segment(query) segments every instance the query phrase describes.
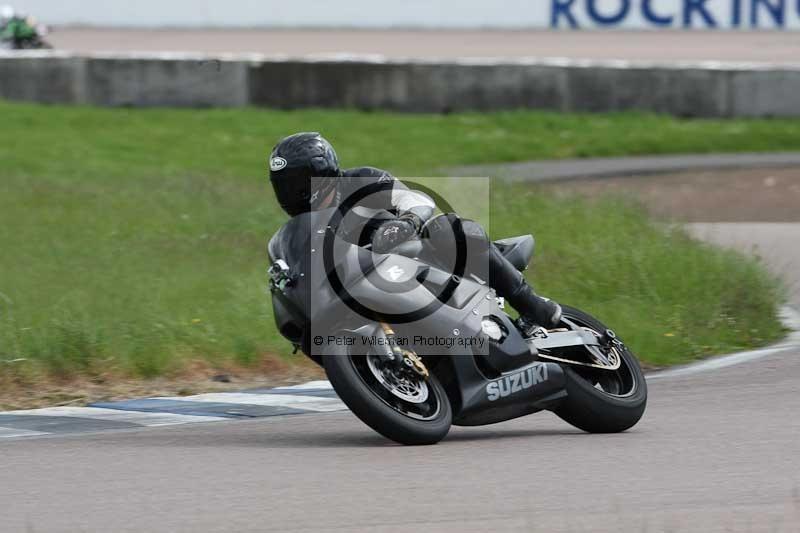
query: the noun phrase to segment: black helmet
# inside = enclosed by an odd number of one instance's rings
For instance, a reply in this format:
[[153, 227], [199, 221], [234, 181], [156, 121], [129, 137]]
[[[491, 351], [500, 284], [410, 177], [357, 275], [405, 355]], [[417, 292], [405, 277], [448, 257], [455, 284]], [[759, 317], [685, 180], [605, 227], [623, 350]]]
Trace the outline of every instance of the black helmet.
[[[270, 179], [279, 203], [291, 217], [315, 209], [315, 204], [324, 200], [336, 186], [336, 179], [341, 175], [337, 156], [331, 144], [317, 132], [310, 133], [298, 133], [285, 138], [276, 145], [271, 154], [269, 163], [270, 169]], [[321, 180], [312, 178], [330, 178]]]

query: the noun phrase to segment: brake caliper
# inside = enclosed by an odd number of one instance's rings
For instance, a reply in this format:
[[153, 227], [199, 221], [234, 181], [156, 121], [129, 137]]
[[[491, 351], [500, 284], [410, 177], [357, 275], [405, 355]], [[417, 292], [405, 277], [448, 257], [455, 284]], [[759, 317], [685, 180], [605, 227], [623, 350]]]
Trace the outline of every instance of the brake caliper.
[[400, 368], [406, 367], [412, 370], [417, 374], [424, 378], [429, 377], [429, 372], [420, 357], [414, 352], [407, 350], [402, 350], [395, 340], [395, 333], [390, 326], [386, 323], [381, 322], [381, 328], [386, 336], [394, 356], [394, 361]]
[[404, 359], [404, 363], [411, 368], [418, 374], [424, 378], [428, 378], [429, 374], [428, 370], [419, 356], [411, 351], [405, 350], [401, 353], [403, 353]]

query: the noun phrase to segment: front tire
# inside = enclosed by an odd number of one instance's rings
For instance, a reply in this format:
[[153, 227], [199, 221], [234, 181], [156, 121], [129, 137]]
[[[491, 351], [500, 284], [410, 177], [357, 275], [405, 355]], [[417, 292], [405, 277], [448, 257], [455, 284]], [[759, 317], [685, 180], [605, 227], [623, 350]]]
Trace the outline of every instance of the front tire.
[[[622, 363], [617, 371], [603, 370], [564, 364], [567, 396], [554, 412], [558, 416], [575, 427], [591, 433], [614, 433], [624, 431], [634, 426], [640, 419], [645, 411], [647, 400], [647, 385], [641, 368], [634, 354], [623, 345], [618, 351]], [[577, 324], [603, 333], [608, 328], [592, 316], [575, 308], [563, 306], [563, 316]]]
[[426, 410], [418, 411], [418, 405], [398, 397], [393, 397], [379, 379], [375, 377], [375, 363], [367, 358], [377, 356], [353, 355], [349, 353], [337, 353], [324, 356], [323, 363], [328, 378], [341, 399], [359, 419], [380, 434], [398, 443], [406, 445], [428, 445], [437, 443], [445, 437], [449, 431], [452, 421], [452, 410], [444, 388], [432, 373], [424, 382], [426, 389]]

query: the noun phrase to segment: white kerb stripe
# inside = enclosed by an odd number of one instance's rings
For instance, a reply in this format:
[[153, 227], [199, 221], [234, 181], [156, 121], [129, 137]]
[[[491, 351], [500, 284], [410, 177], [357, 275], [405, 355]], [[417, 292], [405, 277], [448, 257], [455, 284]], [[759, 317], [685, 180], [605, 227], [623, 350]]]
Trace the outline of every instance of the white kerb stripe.
[[0, 438], [22, 437], [47, 435], [49, 433], [36, 431], [29, 430], [0, 427]]
[[165, 413], [154, 413], [90, 407], [55, 407], [39, 409], [2, 412], [3, 415], [43, 416], [94, 419], [130, 423], [145, 426], [159, 426], [227, 420], [222, 417], [200, 416]]
[[793, 349], [794, 347], [788, 346], [737, 353], [708, 360], [703, 362], [656, 372], [646, 375], [648, 381], [659, 379], [670, 378], [691, 375], [703, 372], [717, 370], [753, 361], [765, 357]]
[[779, 316], [783, 325], [791, 332], [784, 341], [770, 347], [720, 356], [695, 363], [670, 369], [654, 372], [646, 376], [647, 380], [652, 380], [690, 375], [702, 372], [716, 370], [752, 361], [800, 347], [800, 314], [789, 306], [785, 306], [780, 309]]
[[183, 397], [168, 397], [156, 398], [163, 400], [193, 402], [206, 402], [249, 405], [285, 407], [313, 411], [326, 412], [345, 410], [346, 406], [337, 398], [324, 398], [309, 396], [278, 394], [219, 393], [210, 393]]
[[321, 389], [334, 390], [330, 382], [326, 380], [319, 380], [317, 381], [311, 381], [306, 383], [290, 386], [279, 387], [273, 390], [295, 390], [314, 389], [318, 390]]

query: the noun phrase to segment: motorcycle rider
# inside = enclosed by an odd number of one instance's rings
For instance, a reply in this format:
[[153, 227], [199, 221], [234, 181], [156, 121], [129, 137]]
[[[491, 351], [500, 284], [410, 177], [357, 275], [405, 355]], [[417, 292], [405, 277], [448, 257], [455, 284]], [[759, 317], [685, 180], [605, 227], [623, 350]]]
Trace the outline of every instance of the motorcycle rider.
[[34, 39], [38, 33], [36, 27], [28, 20], [24, 14], [15, 11], [13, 7], [8, 5], [0, 6], [0, 39], [11, 43], [16, 47], [18, 42]]
[[[427, 195], [410, 189], [386, 171], [371, 167], [359, 167], [342, 171], [335, 151], [331, 144], [317, 132], [294, 134], [283, 139], [273, 149], [270, 156], [270, 180], [279, 203], [285, 212], [293, 217], [306, 212], [337, 206], [351, 194], [370, 185], [388, 183], [387, 192], [369, 196], [370, 207], [386, 209], [396, 214], [396, 218], [382, 223], [375, 231], [372, 238], [372, 251], [378, 253], [386, 253], [396, 246], [418, 235], [434, 214], [435, 204]], [[537, 295], [527, 283], [523, 275], [508, 261], [491, 241], [482, 227], [474, 221], [461, 219], [463, 231], [470, 241], [479, 243], [489, 267], [490, 286], [521, 314], [517, 324], [525, 336], [530, 336], [537, 326], [552, 328], [557, 326], [561, 317], [561, 308], [557, 303]]]

